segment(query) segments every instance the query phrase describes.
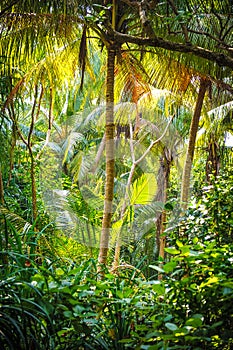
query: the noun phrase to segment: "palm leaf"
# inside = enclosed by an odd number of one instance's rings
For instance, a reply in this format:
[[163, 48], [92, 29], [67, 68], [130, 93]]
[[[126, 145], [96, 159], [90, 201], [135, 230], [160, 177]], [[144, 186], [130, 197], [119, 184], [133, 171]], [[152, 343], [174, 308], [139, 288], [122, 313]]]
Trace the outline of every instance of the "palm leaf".
[[157, 186], [156, 183], [156, 179], [154, 174], [150, 173], [144, 173], [141, 177], [134, 181], [134, 182], [131, 187], [130, 200], [130, 204], [133, 205], [139, 204], [142, 205], [150, 203], [153, 199], [155, 195]]

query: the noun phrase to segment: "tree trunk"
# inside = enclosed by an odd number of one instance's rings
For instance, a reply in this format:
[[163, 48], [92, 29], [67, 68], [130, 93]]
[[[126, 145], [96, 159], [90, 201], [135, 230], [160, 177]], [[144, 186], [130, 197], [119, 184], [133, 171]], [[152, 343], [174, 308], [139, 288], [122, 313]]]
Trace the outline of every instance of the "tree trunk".
[[219, 150], [220, 148], [217, 142], [215, 141], [210, 141], [207, 149], [208, 154], [206, 162], [206, 178], [209, 184], [210, 182], [211, 184], [211, 176], [209, 175], [213, 175], [215, 179], [219, 173], [220, 163], [220, 159]]
[[[137, 163], [133, 162], [128, 179], [126, 187], [125, 192], [124, 202], [121, 209], [121, 213], [120, 218], [122, 221], [122, 226], [123, 224], [129, 198], [129, 193], [130, 187], [132, 183], [133, 176], [136, 168], [136, 164]], [[120, 258], [120, 254], [122, 242], [121, 232], [122, 230], [120, 229], [118, 233], [116, 242], [114, 259], [113, 264], [113, 270], [116, 270], [119, 265]]]
[[[167, 201], [167, 191], [169, 184], [171, 162], [166, 156], [166, 150], [164, 150], [164, 155], [161, 157], [160, 162], [160, 168], [158, 172], [158, 192], [156, 196], [156, 200], [164, 203], [164, 205]], [[158, 253], [160, 258], [164, 259], [164, 250], [166, 243], [166, 238], [164, 235], [166, 216], [166, 210], [163, 210], [161, 214], [159, 216], [156, 222], [156, 230], [157, 232], [156, 237], [158, 249]]]
[[32, 206], [32, 224], [37, 218], [37, 195], [36, 182], [36, 178], [35, 163], [33, 153], [31, 147], [30, 145], [29, 150], [31, 161], [30, 170], [31, 184], [31, 188]]
[[114, 134], [115, 130], [114, 121], [114, 78], [115, 56], [115, 51], [114, 47], [109, 47], [108, 50], [107, 71], [106, 94], [106, 120], [105, 131], [106, 143], [105, 147], [106, 155], [106, 182], [105, 187], [104, 208], [100, 241], [100, 245], [98, 261], [100, 265], [106, 265], [107, 260], [109, 240], [110, 234], [112, 214], [113, 195], [114, 189], [114, 172], [115, 162], [114, 155], [115, 157]]
[[1, 204], [4, 205], [4, 189], [2, 176], [1, 165], [0, 166], [0, 206]]
[[12, 130], [11, 145], [9, 157], [9, 175], [7, 183], [7, 188], [10, 184], [10, 183], [12, 176], [12, 172], [14, 168], [14, 152], [16, 144], [17, 135], [17, 131], [15, 125], [15, 124], [13, 121]]
[[181, 196], [181, 205], [184, 210], [186, 210], [188, 205], [189, 193], [191, 173], [191, 171], [194, 155], [195, 145], [199, 122], [205, 94], [207, 87], [209, 83], [208, 80], [202, 79], [201, 79], [199, 91], [197, 100], [193, 117], [191, 123], [189, 135], [189, 140], [185, 163], [183, 171], [182, 181]]

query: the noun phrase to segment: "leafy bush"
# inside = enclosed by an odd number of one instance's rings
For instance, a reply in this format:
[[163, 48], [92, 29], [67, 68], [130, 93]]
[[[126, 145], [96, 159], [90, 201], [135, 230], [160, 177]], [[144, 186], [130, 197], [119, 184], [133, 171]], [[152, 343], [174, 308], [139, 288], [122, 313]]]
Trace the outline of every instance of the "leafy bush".
[[3, 273], [3, 280], [0, 287], [1, 339], [2, 349], [54, 349], [58, 350], [87, 349], [156, 349], [160, 350], [169, 349], [220, 349], [230, 350], [233, 343], [232, 335], [233, 329], [232, 319], [233, 277], [232, 269], [233, 251], [229, 246], [215, 247], [214, 242], [205, 245], [195, 239], [192, 245], [185, 245], [177, 240], [176, 245], [166, 249], [171, 258], [164, 266], [151, 265], [150, 269], [163, 275], [163, 280], [152, 279], [148, 280], [137, 270], [125, 265], [115, 275], [107, 271], [104, 279], [99, 279], [95, 259], [85, 260], [80, 265], [73, 262], [64, 264], [63, 261], [54, 261], [44, 258], [39, 266], [33, 261], [23, 260], [23, 256], [13, 258], [14, 254], [8, 255], [8, 264], [11, 264], [11, 277]]
[[232, 319], [233, 309], [232, 305], [233, 297], [233, 274], [232, 269], [233, 251], [227, 244], [221, 248], [215, 247], [215, 242], [206, 245], [199, 243], [196, 238], [193, 245], [184, 245], [179, 241], [176, 242], [176, 246], [167, 248], [167, 252], [173, 255], [171, 261], [164, 265], [163, 269], [151, 266], [163, 274], [166, 279], [163, 283], [165, 291], [162, 296], [161, 309], [159, 315], [157, 311], [150, 317], [151, 323], [151, 331], [144, 339], [154, 346], [143, 347], [143, 349], [229, 349], [233, 344], [233, 324]]
[[[224, 169], [216, 179], [212, 178], [212, 184], [203, 187], [199, 196], [193, 198], [187, 214], [184, 221], [179, 225], [181, 233], [185, 231], [185, 235], [190, 238], [198, 237], [204, 241], [209, 241], [214, 240], [219, 245], [228, 243], [232, 244], [233, 240], [233, 173], [232, 169]], [[180, 233], [175, 230], [176, 237]]]

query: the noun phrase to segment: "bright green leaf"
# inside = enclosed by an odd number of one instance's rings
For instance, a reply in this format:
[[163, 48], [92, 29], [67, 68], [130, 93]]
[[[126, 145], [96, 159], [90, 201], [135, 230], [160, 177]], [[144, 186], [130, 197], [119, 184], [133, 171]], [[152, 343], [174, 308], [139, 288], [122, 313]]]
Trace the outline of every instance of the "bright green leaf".
[[164, 271], [167, 273], [171, 272], [175, 269], [177, 264], [175, 263], [177, 262], [172, 261], [167, 263], [163, 266]]
[[141, 177], [134, 181], [134, 182], [131, 187], [131, 194], [130, 199], [131, 205], [139, 204], [143, 205], [151, 203], [155, 195], [157, 187], [156, 179], [154, 174], [148, 173], [144, 173]]
[[174, 247], [168, 247], [170, 248], [165, 248], [165, 251], [168, 253], [172, 255], [180, 254], [180, 251]]

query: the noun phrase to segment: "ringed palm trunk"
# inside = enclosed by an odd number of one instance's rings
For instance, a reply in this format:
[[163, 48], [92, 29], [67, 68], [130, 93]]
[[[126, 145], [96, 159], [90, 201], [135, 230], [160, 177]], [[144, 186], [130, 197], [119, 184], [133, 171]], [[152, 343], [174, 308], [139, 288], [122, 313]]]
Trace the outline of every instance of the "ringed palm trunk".
[[195, 108], [193, 117], [191, 123], [189, 135], [189, 140], [185, 163], [182, 177], [181, 200], [181, 205], [184, 210], [186, 210], [188, 205], [189, 193], [191, 173], [192, 164], [193, 162], [194, 154], [196, 139], [200, 117], [204, 99], [205, 93], [209, 84], [208, 80], [202, 79], [201, 79], [199, 91]]
[[100, 241], [99, 254], [98, 261], [100, 265], [106, 265], [107, 259], [111, 225], [112, 213], [113, 198], [114, 186], [114, 175], [115, 161], [114, 156], [115, 154], [114, 137], [115, 128], [114, 123], [114, 78], [115, 56], [115, 47], [108, 47], [107, 71], [106, 94], [106, 117], [105, 134], [106, 142], [105, 146], [106, 156], [106, 181], [105, 185], [104, 208]]
[[[158, 188], [159, 190], [156, 196], [156, 200], [159, 201], [163, 202], [165, 204], [167, 201], [167, 192], [169, 185], [169, 181], [171, 166], [171, 161], [167, 158], [165, 154], [161, 157], [160, 162], [160, 168], [158, 174]], [[164, 235], [166, 218], [166, 210], [164, 209], [158, 218], [156, 224], [157, 237], [156, 237], [158, 249], [159, 257], [163, 258], [164, 259], [165, 252], [166, 238]]]

